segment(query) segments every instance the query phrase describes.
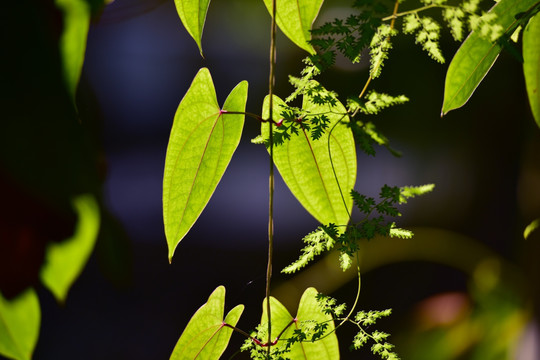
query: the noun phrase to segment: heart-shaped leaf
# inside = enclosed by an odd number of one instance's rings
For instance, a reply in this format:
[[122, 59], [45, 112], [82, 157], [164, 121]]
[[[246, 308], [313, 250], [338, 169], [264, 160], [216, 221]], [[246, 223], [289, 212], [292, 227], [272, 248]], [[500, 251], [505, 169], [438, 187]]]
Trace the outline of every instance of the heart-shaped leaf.
[[168, 144], [163, 181], [163, 213], [165, 230], [169, 251], [169, 261], [171, 261], [176, 247], [196, 221], [211, 197], [225, 171], [240, 140], [244, 122], [244, 115], [227, 114], [223, 111], [244, 112], [247, 99], [247, 82], [242, 82], [233, 89], [226, 100], [222, 111], [218, 105], [213, 82], [208, 69], [204, 68], [199, 71], [177, 109]]
[[210, 0], [175, 0], [177, 12], [185, 28], [195, 41], [202, 56], [202, 45], [201, 43], [203, 30], [209, 5]]
[[38, 339], [41, 317], [39, 301], [38, 297], [33, 289], [29, 289], [12, 300], [7, 300], [0, 293], [0, 354], [12, 359], [23, 360], [30, 360]]
[[[296, 134], [292, 134], [290, 139], [279, 145], [274, 145], [274, 161], [283, 179], [293, 194], [309, 213], [323, 224], [333, 223], [339, 225], [344, 225], [348, 223], [350, 217], [349, 212], [352, 205], [352, 198], [348, 195], [356, 182], [356, 153], [354, 140], [351, 129], [345, 124], [348, 120], [345, 107], [336, 99], [336, 105], [332, 106], [328, 104], [318, 105], [308, 96], [304, 96], [303, 103], [303, 109], [313, 114], [326, 114], [329, 120], [328, 130], [335, 126], [330, 135], [326, 131], [318, 140], [313, 140], [309, 132], [302, 125], [302, 130]], [[279, 97], [274, 97], [274, 119], [281, 119], [280, 112], [284, 103]], [[264, 139], [268, 138], [268, 123], [262, 123], [261, 132]], [[264, 102], [263, 115], [268, 118], [268, 97]], [[328, 140], [330, 145], [329, 155]]]
[[229, 342], [233, 330], [225, 325], [237, 326], [236, 325], [244, 309], [244, 305], [239, 305], [232, 309], [224, 319], [225, 288], [219, 285], [210, 296], [207, 301], [193, 316], [186, 327], [178, 341], [171, 355], [170, 360], [213, 359], [219, 359], [222, 354], [225, 350]]
[[95, 199], [92, 195], [81, 195], [74, 200], [74, 207], [78, 215], [78, 221], [75, 232], [71, 238], [61, 242], [49, 244], [46, 251], [45, 263], [40, 273], [40, 277], [43, 283], [53, 294], [58, 301], [63, 303], [72, 284], [80, 274], [92, 252], [97, 238], [100, 226], [100, 216], [99, 207]]
[[[277, 0], [276, 23], [285, 35], [298, 46], [311, 54], [315, 54], [315, 50], [309, 42], [311, 39], [310, 29], [318, 14], [324, 0]], [[272, 14], [272, 0], [263, 0], [270, 14]]]
[[540, 127], [540, 13], [531, 18], [523, 33], [523, 67], [529, 101], [532, 113], [538, 126]]
[[[450, 111], [464, 105], [472, 95], [494, 63], [502, 49], [502, 47], [499, 43], [490, 41], [481, 36], [479, 31], [472, 31], [456, 53], [449, 66], [446, 77], [444, 98], [442, 110], [442, 115], [446, 114]], [[530, 8], [538, 0], [524, 0], [520, 1], [508, 0], [501, 0], [488, 12], [496, 16], [496, 24], [500, 25], [505, 31], [511, 28], [517, 20], [515, 19], [515, 15]]]
[[[336, 360], [340, 358], [338, 341], [334, 328], [334, 323], [330, 314], [325, 314], [321, 309], [316, 299], [317, 289], [310, 287], [303, 294], [300, 301], [297, 315], [294, 319], [284, 306], [274, 297], [270, 297], [272, 330], [271, 335], [272, 341], [285, 329], [277, 345], [284, 344], [285, 340], [293, 336], [295, 330], [302, 329], [307, 333], [309, 332], [308, 328], [312, 328], [314, 324], [328, 324], [327, 328], [318, 340], [312, 341], [297, 342], [291, 348], [290, 352], [286, 354], [287, 358], [293, 359], [318, 360]], [[263, 313], [261, 319], [263, 329], [268, 321], [267, 313], [266, 298], [263, 302]]]

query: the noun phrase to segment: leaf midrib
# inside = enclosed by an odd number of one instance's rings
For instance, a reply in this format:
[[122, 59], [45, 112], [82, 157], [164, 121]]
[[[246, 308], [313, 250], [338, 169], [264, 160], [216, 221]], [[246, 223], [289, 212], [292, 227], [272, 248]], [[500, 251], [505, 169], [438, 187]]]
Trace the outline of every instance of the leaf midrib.
[[[189, 192], [182, 212], [178, 223], [182, 223], [187, 208], [187, 204], [189, 203], [194, 185], [198, 177], [201, 165], [206, 154], [208, 145], [213, 134], [218, 121], [221, 116], [219, 112], [210, 115], [197, 124], [187, 137], [179, 152], [174, 165], [172, 173], [174, 174], [177, 167], [178, 162], [179, 158], [192, 134], [204, 123], [208, 120], [217, 115], [217, 116], [211, 131], [205, 143], [203, 154], [200, 159]], [[168, 203], [172, 202], [171, 201], [171, 188], [173, 177], [171, 176], [169, 183], [169, 190]], [[181, 226], [175, 233], [174, 239], [177, 239]], [[169, 219], [170, 217], [171, 208], [172, 207], [168, 206]], [[221, 154], [221, 151], [218, 153]]]

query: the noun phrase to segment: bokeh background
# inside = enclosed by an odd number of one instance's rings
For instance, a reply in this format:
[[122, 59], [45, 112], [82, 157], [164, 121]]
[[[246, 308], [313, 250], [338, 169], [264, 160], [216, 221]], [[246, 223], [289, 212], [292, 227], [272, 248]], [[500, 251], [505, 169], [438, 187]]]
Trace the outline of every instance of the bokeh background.
[[[250, 331], [259, 321], [265, 284], [266, 254], [268, 156], [263, 146], [249, 143], [258, 133], [260, 124], [248, 118], [240, 146], [216, 191], [199, 220], [178, 247], [169, 265], [161, 212], [161, 186], [168, 136], [177, 106], [200, 67], [210, 68], [220, 104], [239, 81], [249, 81], [247, 111], [259, 113], [267, 90], [270, 17], [262, 1], [214, 0], [210, 6], [203, 38], [204, 59], [179, 20], [172, 0], [117, 0], [96, 13], [90, 28], [77, 102], [83, 131], [63, 132], [68, 105], [55, 94], [61, 92], [61, 76], [54, 72], [54, 43], [43, 29], [57, 35], [62, 20], [51, 1], [11, 14], [3, 12], [5, 30], [28, 27], [24, 32], [2, 31], [8, 42], [6, 78], [16, 80], [3, 87], [7, 108], [2, 137], [3, 191], [3, 226], [26, 216], [29, 208], [41, 213], [53, 213], [33, 205], [13, 191], [53, 187], [63, 200], [74, 192], [91, 190], [101, 196], [102, 228], [95, 251], [64, 304], [57, 304], [51, 294], [38, 285], [43, 323], [34, 359], [167, 359], [186, 323], [217, 285], [227, 286], [227, 309], [241, 302], [247, 306], [238, 326]], [[399, 38], [380, 77], [371, 88], [394, 95], [406, 94], [411, 102], [383, 112], [375, 123], [404, 156], [396, 158], [380, 147], [375, 158], [358, 152], [358, 191], [375, 197], [383, 184], [400, 186], [436, 183], [435, 192], [407, 203], [397, 224], [418, 234], [412, 240], [382, 239], [365, 244], [360, 309], [393, 309], [392, 318], [381, 320], [377, 328], [391, 334], [403, 359], [509, 359], [532, 360], [540, 358], [539, 331], [537, 323], [540, 240], [537, 233], [524, 241], [522, 233], [527, 223], [540, 216], [540, 132], [529, 110], [521, 64], [505, 51], [465, 107], [440, 118], [446, 66], [434, 62], [408, 37]], [[282, 275], [278, 271], [298, 257], [302, 237], [318, 225], [277, 179], [275, 207], [276, 258], [274, 268], [274, 293], [293, 312], [304, 286], [314, 286], [351, 305], [356, 291], [354, 276], [337, 270], [337, 263], [324, 260], [309, 268], [303, 278]], [[368, 76], [368, 58], [354, 66], [341, 61], [318, 80], [345, 95], [359, 93]], [[299, 74], [305, 54], [279, 33], [277, 57], [276, 93], [285, 97], [291, 90], [286, 76]], [[348, 15], [348, 1], [325, 1], [317, 23]], [[341, 331], [342, 359], [372, 358], [368, 351], [350, 352], [348, 348], [354, 329]], [[458, 46], [445, 31], [441, 43], [448, 63]], [[67, 210], [62, 215], [57, 228], [68, 229], [74, 221]], [[235, 334], [224, 359], [232, 356], [243, 339]], [[41, 125], [30, 130], [15, 124], [29, 119]], [[39, 145], [39, 154], [24, 149], [27, 142]], [[80, 157], [71, 150], [82, 142], [86, 151]], [[5, 275], [22, 278], [22, 272]], [[2, 242], [11, 234], [4, 230]]]

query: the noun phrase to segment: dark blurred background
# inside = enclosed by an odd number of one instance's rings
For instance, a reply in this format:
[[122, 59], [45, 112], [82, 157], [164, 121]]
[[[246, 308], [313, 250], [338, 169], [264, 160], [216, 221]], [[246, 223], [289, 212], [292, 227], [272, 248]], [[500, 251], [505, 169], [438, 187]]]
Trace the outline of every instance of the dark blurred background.
[[[204, 59], [179, 20], [173, 0], [117, 0], [96, 12], [90, 28], [77, 105], [81, 120], [80, 129], [64, 133], [70, 107], [55, 64], [55, 37], [21, 28], [28, 22], [36, 29], [53, 29], [62, 20], [51, 1], [17, 5], [17, 12], [3, 12], [3, 37], [9, 43], [2, 96], [5, 110], [2, 152], [4, 198], [16, 189], [54, 189], [55, 210], [43, 210], [69, 230], [74, 220], [68, 205], [71, 194], [90, 191], [99, 195], [102, 202], [102, 228], [95, 251], [64, 305], [58, 305], [50, 293], [38, 286], [43, 321], [34, 359], [167, 359], [188, 320], [217, 285], [226, 285], [228, 310], [240, 302], [247, 306], [238, 326], [248, 331], [258, 323], [265, 286], [266, 254], [268, 156], [263, 146], [251, 144], [261, 125], [248, 118], [240, 146], [209, 204], [168, 263], [161, 209], [162, 174], [169, 132], [177, 106], [200, 67], [210, 68], [220, 104], [239, 81], [249, 81], [247, 111], [259, 113], [267, 90], [270, 19], [262, 1], [214, 0], [210, 6], [203, 37]], [[367, 310], [393, 307], [395, 315], [378, 323], [378, 329], [391, 333], [404, 359], [423, 359], [430, 350], [416, 335], [434, 328], [461, 335], [440, 343], [455, 345], [452, 351], [441, 346], [430, 359], [503, 359], [498, 355], [478, 355], [475, 346], [488, 339], [513, 344], [511, 359], [539, 359], [539, 330], [533, 319], [538, 303], [538, 233], [525, 242], [522, 235], [524, 227], [540, 214], [540, 134], [528, 107], [521, 64], [507, 52], [502, 55], [465, 107], [440, 118], [446, 68], [458, 46], [445, 30], [441, 44], [448, 64], [436, 64], [407, 36], [397, 40], [380, 78], [372, 83], [372, 88], [393, 95], [406, 94], [411, 102], [383, 112], [374, 122], [404, 156], [397, 159], [380, 147], [375, 158], [358, 152], [358, 191], [375, 197], [383, 184], [399, 186], [436, 183], [435, 192], [409, 202], [397, 224], [418, 233], [412, 240], [374, 241], [366, 245], [360, 307]], [[302, 281], [278, 271], [298, 257], [302, 237], [318, 225], [277, 179], [275, 211], [276, 254], [274, 277], [276, 296], [293, 311], [300, 295], [295, 287]], [[358, 94], [369, 75], [367, 59], [354, 66], [339, 63], [318, 80], [343, 95]], [[276, 92], [285, 98], [291, 90], [286, 75], [299, 75], [305, 54], [281, 34], [278, 38]], [[343, 302], [353, 303], [356, 287], [353, 277], [338, 270], [329, 280], [328, 269], [320, 266], [307, 273], [308, 284], [329, 292]], [[318, 22], [348, 15], [348, 1], [325, 1]], [[348, 352], [352, 332], [345, 330], [340, 337], [343, 359], [372, 358], [368, 351]], [[14, 199], [2, 208], [5, 224], [23, 216], [29, 207], [13, 208]], [[512, 324], [492, 338], [481, 332], [507, 320]], [[43, 127], [30, 131], [16, 124], [29, 119]], [[226, 359], [244, 339], [235, 334]], [[44, 150], [39, 155], [25, 153], [26, 143]], [[436, 320], [446, 313], [449, 320]]]

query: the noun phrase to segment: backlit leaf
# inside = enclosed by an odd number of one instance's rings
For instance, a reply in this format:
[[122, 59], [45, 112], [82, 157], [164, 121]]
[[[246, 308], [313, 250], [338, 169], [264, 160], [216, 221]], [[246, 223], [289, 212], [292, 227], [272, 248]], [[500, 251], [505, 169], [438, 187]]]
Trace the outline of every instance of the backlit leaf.
[[[338, 360], [340, 357], [337, 337], [335, 332], [330, 333], [334, 328], [334, 324], [331, 315], [323, 313], [316, 299], [317, 289], [310, 287], [303, 294], [300, 301], [297, 316], [293, 318], [284, 306], [274, 297], [270, 297], [272, 329], [271, 338], [274, 340], [277, 335], [290, 324], [293, 319], [297, 320], [281, 335], [280, 340], [285, 340], [291, 337], [296, 329], [302, 329], [308, 334], [310, 334], [309, 330], [305, 330], [306, 324], [309, 329], [315, 324], [320, 324], [324, 323], [328, 325], [326, 329], [319, 340], [312, 342], [310, 337], [305, 341], [293, 345], [290, 352], [286, 354], [286, 357], [291, 359], [318, 360]], [[266, 299], [263, 302], [263, 311], [261, 322], [264, 327], [268, 320], [267, 316]], [[283, 342], [278, 342], [278, 344], [283, 344]]]
[[201, 43], [203, 30], [210, 0], [175, 0], [175, 3], [178, 14], [184, 26], [188, 32], [193, 38], [197, 44], [197, 45], [202, 56], [202, 45]]
[[244, 305], [239, 305], [232, 309], [224, 320], [225, 287], [219, 285], [210, 296], [205, 304], [193, 315], [178, 341], [171, 355], [170, 360], [190, 360], [192, 359], [203, 360], [219, 359], [222, 354], [225, 350], [229, 342], [233, 330], [229, 327], [225, 326], [225, 323], [235, 327], [243, 311]]
[[78, 222], [76, 226], [75, 232], [71, 238], [57, 243], [50, 243], [47, 248], [44, 266], [41, 270], [40, 277], [43, 283], [53, 294], [59, 302], [64, 302], [71, 286], [79, 275], [86, 264], [93, 250], [98, 235], [100, 224], [100, 216], [99, 207], [95, 199], [92, 195], [82, 195], [74, 199], [73, 205], [78, 215]]
[[9, 358], [19, 360], [30, 360], [38, 339], [41, 319], [41, 314], [38, 296], [33, 289], [29, 289], [12, 300], [7, 300], [0, 293], [0, 354]]
[[[311, 36], [310, 32], [312, 25], [318, 14], [324, 0], [277, 0], [276, 21], [278, 26], [285, 35], [298, 46], [311, 54], [315, 54], [315, 50], [309, 43]], [[270, 14], [272, 14], [272, 0], [263, 0]]]
[[[328, 132], [324, 133], [320, 139], [314, 141], [307, 130], [300, 131], [282, 144], [274, 147], [274, 161], [281, 175], [288, 187], [304, 208], [322, 224], [334, 223], [340, 225], [348, 224], [352, 200], [348, 194], [354, 186], [356, 179], [356, 154], [354, 141], [351, 129], [344, 123], [338, 123], [332, 132], [330, 138], [330, 148], [337, 181], [333, 171], [328, 148]], [[347, 112], [345, 108], [338, 100], [334, 107], [328, 104], [317, 105], [308, 96], [304, 96], [303, 109], [315, 114], [325, 113], [329, 120], [329, 130], [337, 123], [348, 121], [348, 116], [341, 115]], [[280, 119], [280, 106], [285, 102], [274, 96], [274, 119]], [[261, 133], [264, 138], [268, 138], [268, 123], [262, 123]], [[264, 104], [263, 114], [268, 117], [268, 98]]]
[[[176, 247], [198, 218], [211, 197], [225, 171], [240, 140], [244, 122], [244, 115], [224, 114], [218, 105], [213, 82], [208, 69], [204, 68], [199, 71], [177, 109], [168, 144], [163, 181], [163, 213], [165, 230], [169, 251], [168, 257], [171, 262]], [[222, 110], [244, 112], [247, 99], [247, 81], [236, 85], [226, 100]]]
[[530, 20], [523, 33], [523, 57], [524, 61], [523, 66], [524, 73], [529, 101], [532, 113], [538, 126], [540, 127], [540, 12], [530, 19]]
[[[499, 43], [491, 41], [481, 36], [479, 31], [472, 31], [456, 53], [448, 69], [446, 77], [444, 99], [442, 110], [442, 116], [452, 110], [461, 107], [466, 103], [492, 66], [502, 49], [502, 47]], [[506, 31], [510, 29], [516, 22], [515, 15], [528, 9], [538, 0], [524, 0], [520, 1], [508, 0], [500, 0], [488, 13], [495, 14], [496, 18], [495, 23], [501, 26]]]
[[540, 228], [540, 218], [534, 220], [525, 228], [523, 236], [524, 236], [524, 239], [528, 239], [531, 233], [539, 228]]
[[62, 10], [63, 14], [63, 30], [60, 41], [60, 48], [63, 61], [64, 75], [68, 90], [73, 100], [75, 99], [75, 94], [78, 84], [84, 60], [87, 40], [87, 36], [90, 22], [90, 9], [89, 2], [85, 0], [55, 0], [56, 6]]

